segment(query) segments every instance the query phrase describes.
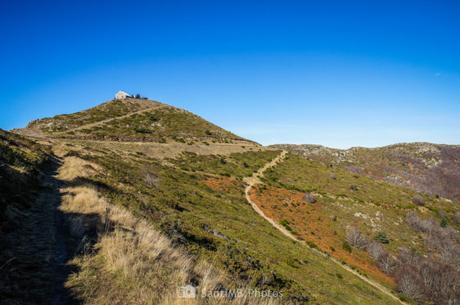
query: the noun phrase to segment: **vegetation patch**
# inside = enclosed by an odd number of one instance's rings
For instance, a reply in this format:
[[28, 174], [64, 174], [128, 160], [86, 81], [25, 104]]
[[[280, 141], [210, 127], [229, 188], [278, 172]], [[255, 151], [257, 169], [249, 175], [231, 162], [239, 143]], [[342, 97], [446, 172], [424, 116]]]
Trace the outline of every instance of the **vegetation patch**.
[[[354, 276], [344, 271], [338, 271], [343, 277], [347, 290], [337, 289], [336, 266], [325, 258], [316, 255], [300, 244], [293, 243], [255, 213], [244, 197], [244, 186], [237, 184], [227, 188], [227, 181], [235, 181], [268, 162], [277, 152], [252, 152], [229, 155], [223, 163], [220, 156], [205, 158], [198, 156], [186, 156], [177, 163], [168, 165], [156, 160], [145, 160], [132, 156], [120, 157], [113, 153], [103, 154], [91, 154], [86, 150], [80, 157], [103, 168], [103, 173], [99, 173], [91, 179], [102, 185], [109, 186], [100, 190], [104, 197], [114, 205], [126, 207], [134, 216], [142, 216], [149, 224], [169, 238], [173, 244], [181, 245], [191, 255], [201, 260], [212, 261], [215, 268], [224, 270], [230, 282], [236, 282], [252, 287], [282, 291], [285, 297], [283, 304], [302, 304], [307, 298], [312, 302], [340, 302], [345, 299], [349, 303], [355, 303], [372, 295], [372, 304], [392, 304], [392, 300], [376, 291]], [[214, 189], [205, 183], [209, 179], [222, 180], [226, 188], [225, 192]], [[234, 176], [230, 178], [224, 173], [227, 167], [237, 167]], [[152, 185], [146, 181], [146, 173], [154, 174], [156, 182]], [[217, 163], [223, 166], [217, 170], [211, 165]], [[291, 264], [308, 260], [309, 264]]]
[[312, 205], [304, 201], [304, 193], [295, 191], [290, 191], [280, 188], [268, 186], [253, 193], [253, 199], [268, 217], [277, 221], [300, 239], [305, 241], [310, 245], [356, 268], [387, 285], [394, 286], [393, 280], [378, 269], [378, 268], [364, 251], [352, 251], [339, 223], [333, 219], [329, 213], [329, 210], [324, 208], [321, 201], [317, 204]]

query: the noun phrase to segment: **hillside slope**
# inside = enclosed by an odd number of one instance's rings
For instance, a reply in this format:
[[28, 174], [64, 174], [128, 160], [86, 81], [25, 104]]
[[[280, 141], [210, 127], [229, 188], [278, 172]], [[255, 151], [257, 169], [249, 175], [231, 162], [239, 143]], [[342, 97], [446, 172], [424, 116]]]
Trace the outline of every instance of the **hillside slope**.
[[155, 142], [163, 143], [172, 141], [185, 143], [204, 142], [230, 143], [237, 141], [250, 142], [227, 131], [187, 111], [157, 102], [143, 99], [128, 98], [121, 100], [114, 100], [84, 111], [32, 121], [25, 129], [19, 129], [15, 131], [25, 135], [41, 137], [94, 140], [107, 140], [127, 142]]
[[[439, 304], [449, 304], [460, 298], [457, 292], [460, 275], [458, 255], [460, 251], [460, 202], [419, 193], [408, 188], [397, 186], [356, 173], [352, 173], [348, 169], [305, 158], [296, 154], [289, 154], [283, 162], [266, 173], [265, 184], [259, 187], [250, 195], [264, 214], [282, 225], [297, 238], [349, 265], [385, 285], [394, 287], [405, 295], [418, 301], [422, 304], [432, 302]], [[444, 273], [438, 273], [441, 268]]]
[[[319, 147], [304, 148], [285, 146], [291, 153], [281, 153], [280, 146], [267, 148], [237, 136], [186, 111], [157, 102], [130, 98], [108, 102], [85, 111], [38, 120], [15, 132], [29, 136], [42, 144], [5, 132], [2, 160], [10, 169], [26, 153], [40, 160], [30, 166], [38, 172], [45, 160], [54, 160], [52, 168], [40, 173], [41, 184], [27, 201], [41, 204], [38, 209], [25, 218], [30, 225], [42, 228], [38, 232], [51, 232], [48, 246], [55, 250], [51, 265], [37, 259], [38, 264], [52, 269], [51, 275], [63, 269], [54, 286], [43, 290], [43, 297], [34, 304], [46, 304], [50, 300], [63, 300], [59, 304], [69, 304], [67, 296], [73, 296], [82, 304], [184, 304], [176, 290], [177, 286], [190, 285], [197, 288], [199, 296], [191, 304], [296, 304], [352, 304], [367, 305], [404, 303], [399, 297], [422, 304], [428, 303], [445, 304], [460, 299], [458, 285], [460, 211], [458, 202], [418, 192], [401, 183], [394, 185], [372, 177], [380, 173], [371, 166], [391, 165], [388, 170], [402, 170], [387, 152], [374, 157], [344, 153]], [[273, 298], [236, 297], [215, 298], [206, 293], [228, 294], [236, 289], [277, 293]], [[443, 163], [426, 153], [413, 175], [421, 175], [429, 168]], [[456, 283], [445, 282], [447, 277], [425, 278], [426, 274], [447, 276]], [[409, 151], [400, 154], [418, 157], [421, 149], [416, 148], [414, 153]], [[20, 183], [21, 177], [13, 177], [12, 182], [4, 180], [1, 184]], [[456, 154], [447, 154], [451, 163], [459, 162]], [[368, 173], [359, 169], [359, 161], [369, 167]], [[34, 279], [34, 275], [18, 273], [21, 278]], [[14, 291], [9, 293], [13, 298], [22, 295]], [[443, 152], [437, 158], [448, 159]]]
[[[253, 289], [279, 291], [283, 294], [282, 304], [331, 304], [335, 303], [358, 304], [399, 304], [392, 299], [353, 275], [337, 267], [325, 257], [316, 254], [303, 245], [294, 243], [285, 237], [252, 210], [245, 198], [243, 177], [249, 176], [277, 156], [279, 151], [262, 151], [237, 153], [226, 155], [199, 155], [187, 153], [165, 162], [152, 156], [136, 155], [125, 155], [115, 146], [109, 151], [95, 150], [72, 144], [60, 152], [65, 156], [77, 157], [98, 167], [98, 173], [85, 181], [87, 185], [97, 189], [104, 198], [114, 206], [125, 207], [133, 214], [145, 220], [155, 228], [161, 231], [176, 244], [182, 246], [195, 257], [211, 262], [215, 268], [224, 272], [231, 286], [245, 286]], [[78, 291], [92, 290], [87, 285], [86, 273], [91, 271], [83, 260], [77, 262], [83, 271], [70, 281], [78, 285]]]
[[353, 148], [346, 150], [333, 149], [315, 145], [273, 145], [272, 147], [279, 149], [286, 149], [309, 159], [320, 161], [326, 164], [338, 165], [351, 171], [394, 184], [411, 188], [417, 191], [441, 196], [447, 198], [460, 200], [460, 146], [452, 145], [442, 145], [426, 143], [408, 143], [406, 144], [397, 144], [379, 148]]
[[[4, 131], [0, 129], [0, 184], [2, 187], [2, 195], [0, 198], [0, 220], [4, 220], [10, 209], [29, 206], [29, 197], [30, 193], [26, 191], [29, 190], [28, 185], [36, 185], [40, 174], [40, 169], [49, 158], [49, 149], [21, 136]], [[2, 221], [3, 227], [9, 226]]]

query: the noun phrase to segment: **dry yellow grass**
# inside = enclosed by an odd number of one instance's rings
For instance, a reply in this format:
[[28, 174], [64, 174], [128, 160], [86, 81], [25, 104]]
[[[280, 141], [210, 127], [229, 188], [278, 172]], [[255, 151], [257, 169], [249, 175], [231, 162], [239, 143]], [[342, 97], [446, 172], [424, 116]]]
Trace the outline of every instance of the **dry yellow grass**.
[[80, 158], [71, 156], [66, 158], [63, 163], [59, 170], [58, 178], [65, 181], [70, 181], [78, 177], [88, 177], [92, 176], [97, 173], [101, 169], [98, 165], [89, 162]]
[[[72, 276], [66, 285], [72, 289], [89, 305], [109, 305], [118, 304], [129, 305], [153, 304], [157, 305], [202, 304], [218, 305], [223, 304], [241, 305], [245, 304], [264, 305], [276, 305], [278, 300], [245, 295], [232, 299], [221, 297], [210, 297], [206, 294], [220, 286], [244, 288], [237, 284], [229, 282], [225, 274], [214, 268], [207, 262], [195, 260], [183, 249], [173, 245], [170, 240], [146, 221], [135, 217], [126, 209], [109, 204], [94, 188], [86, 186], [64, 188], [61, 211], [66, 214], [69, 221], [71, 234], [83, 239], [89, 227], [96, 227], [99, 237], [92, 251], [74, 259], [72, 263], [79, 267], [80, 271]], [[58, 176], [63, 179], [74, 179], [81, 175], [93, 175], [92, 171], [84, 171], [81, 167], [87, 167], [87, 162], [70, 156], [65, 161]], [[198, 282], [197, 293], [198, 299], [182, 299], [178, 294], [178, 288], [189, 283], [193, 280]]]
[[[120, 153], [140, 153], [145, 156], [162, 160], [169, 158], [175, 158], [179, 156], [184, 152], [192, 152], [201, 155], [228, 155], [234, 153], [239, 153], [241, 152], [267, 150], [263, 147], [254, 143], [242, 141], [236, 141], [233, 143], [208, 143], [206, 144], [198, 142], [191, 145], [178, 142], [161, 143], [147, 142], [128, 142], [110, 141], [84, 140], [67, 140], [67, 143], [73, 145], [72, 150], [78, 150], [77, 147], [90, 146], [100, 150], [115, 150]], [[58, 151], [62, 157], [69, 149], [64, 146], [54, 150]]]
[[103, 214], [109, 206], [105, 200], [101, 197], [99, 195], [95, 189], [89, 187], [84, 186], [80, 187], [70, 187], [63, 189], [64, 194], [65, 194], [62, 198], [62, 203], [60, 209], [64, 212], [70, 213], [89, 214], [98, 214], [103, 215]]

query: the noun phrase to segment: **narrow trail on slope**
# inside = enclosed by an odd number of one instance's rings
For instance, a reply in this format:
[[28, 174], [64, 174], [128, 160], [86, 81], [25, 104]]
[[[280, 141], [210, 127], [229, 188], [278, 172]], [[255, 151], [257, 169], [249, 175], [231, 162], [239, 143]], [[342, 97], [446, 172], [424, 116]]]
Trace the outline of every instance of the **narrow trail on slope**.
[[317, 249], [311, 247], [306, 243], [295, 236], [281, 225], [266, 215], [264, 213], [250, 197], [251, 190], [255, 185], [264, 183], [260, 179], [264, 177], [264, 172], [282, 162], [287, 155], [287, 151], [283, 150], [280, 154], [271, 161], [266, 164], [251, 176], [243, 179], [247, 185], [245, 189], [245, 197], [248, 202], [256, 212], [284, 235], [292, 240], [298, 242], [307, 247], [312, 251], [317, 254], [328, 259], [348, 272], [349, 272], [356, 276], [384, 294], [390, 297], [401, 304], [405, 305], [409, 305], [409, 304], [401, 300], [389, 289], [375, 281], [364, 276], [347, 265], [345, 265], [338, 260]]
[[62, 135], [67, 133], [76, 131], [101, 125], [112, 121], [117, 120], [123, 119], [128, 117], [143, 113], [157, 110], [163, 108], [168, 107], [170, 106], [164, 105], [159, 105], [157, 106], [132, 112], [129, 113], [124, 115], [115, 117], [92, 123], [83, 125], [72, 129], [60, 132], [55, 133], [54, 135]]
[[31, 299], [19, 301], [19, 304], [73, 305], [80, 303], [72, 297], [68, 289], [64, 286], [68, 277], [72, 272], [71, 268], [67, 263], [70, 258], [70, 253], [67, 242], [68, 238], [64, 222], [64, 216], [59, 209], [61, 202], [61, 194], [60, 189], [63, 183], [55, 177], [61, 164], [60, 159], [52, 158], [49, 165], [43, 170], [40, 182], [40, 190], [30, 209], [23, 213], [22, 225], [14, 251], [16, 256], [16, 260], [21, 264], [20, 269], [28, 270], [19, 280], [24, 283], [24, 288], [30, 292]]
[[64, 183], [55, 177], [62, 162], [59, 161], [58, 167], [52, 173], [47, 175], [45, 180], [50, 190], [42, 195], [51, 202], [50, 206], [52, 214], [54, 218], [52, 225], [51, 231], [54, 236], [54, 243], [55, 241], [53, 257], [54, 264], [52, 268], [54, 275], [53, 281], [54, 285], [53, 290], [53, 294], [51, 298], [51, 305], [73, 305], [78, 303], [71, 295], [69, 291], [65, 286], [65, 283], [70, 275], [73, 271], [71, 267], [67, 264], [74, 252], [69, 245], [69, 234], [65, 224], [65, 215], [58, 209], [61, 204], [61, 189]]

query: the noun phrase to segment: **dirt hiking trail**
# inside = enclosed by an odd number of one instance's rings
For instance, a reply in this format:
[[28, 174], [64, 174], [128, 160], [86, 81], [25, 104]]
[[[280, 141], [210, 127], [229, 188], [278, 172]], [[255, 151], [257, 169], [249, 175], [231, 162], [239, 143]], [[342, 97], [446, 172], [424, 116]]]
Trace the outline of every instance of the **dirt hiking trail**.
[[251, 198], [250, 194], [253, 187], [258, 184], [262, 184], [261, 178], [263, 178], [265, 171], [275, 166], [284, 160], [287, 154], [287, 151], [283, 150], [280, 154], [261, 168], [251, 176], [243, 179], [247, 185], [245, 189], [245, 197], [248, 202], [256, 212], [284, 235], [292, 240], [298, 242], [307, 247], [312, 251], [317, 254], [328, 259], [343, 269], [359, 278], [384, 294], [390, 297], [401, 304], [405, 305], [409, 305], [409, 304], [401, 300], [389, 289], [375, 281], [366, 277], [350, 267], [342, 263], [336, 259], [317, 249], [311, 247], [306, 243], [295, 236], [281, 225], [264, 214], [264, 213]]
[[59, 209], [62, 195], [60, 191], [63, 182], [56, 178], [57, 172], [61, 164], [60, 160], [53, 157], [40, 174], [38, 191], [30, 207], [23, 210], [16, 210], [21, 224], [17, 231], [13, 232], [10, 238], [12, 242], [9, 250], [14, 256], [9, 269], [11, 281], [17, 284], [23, 292], [19, 295], [15, 295], [11, 298], [0, 300], [0, 304], [61, 305], [71, 305], [80, 304], [71, 295], [65, 284], [69, 275], [73, 272], [72, 267], [66, 263], [70, 260], [73, 251], [69, 251], [67, 229], [64, 223], [64, 215]]
[[75, 128], [60, 132], [55, 133], [55, 135], [60, 135], [76, 131], [94, 127], [102, 125], [109, 122], [126, 118], [139, 114], [143, 113], [157, 110], [161, 108], [170, 107], [166, 105], [159, 105], [157, 106], [153, 106], [150, 108], [140, 110], [133, 112], [128, 113], [124, 115], [111, 118], [92, 123], [83, 125]]

